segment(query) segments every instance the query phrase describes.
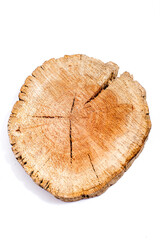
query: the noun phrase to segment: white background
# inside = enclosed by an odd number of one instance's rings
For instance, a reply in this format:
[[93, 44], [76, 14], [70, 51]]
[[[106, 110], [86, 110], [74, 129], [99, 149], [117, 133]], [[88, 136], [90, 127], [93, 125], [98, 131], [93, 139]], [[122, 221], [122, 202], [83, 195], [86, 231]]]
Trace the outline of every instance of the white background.
[[[160, 146], [160, 88], [160, 78], [159, 74], [160, 66], [160, 0], [136, 0], [132, 1], [126, 0], [100, 0], [96, 1], [84, 0], [78, 1], [74, 0], [47, 0], [43, 1], [1, 0], [0, 5], [0, 240], [17, 239], [40, 239], [71, 239], [104, 239], [115, 240], [119, 239], [128, 240], [160, 240], [160, 156], [159, 152]], [[66, 54], [75, 54], [80, 53], [97, 58], [105, 62], [114, 60], [120, 67], [120, 73], [126, 70], [133, 74], [135, 79], [146, 89], [152, 124], [152, 129], [144, 150], [128, 171], [118, 182], [102, 195], [96, 198], [72, 203], [64, 203], [56, 199], [50, 194], [36, 185], [24, 171], [12, 153], [7, 134], [7, 122], [13, 105], [18, 98], [19, 90], [25, 79], [39, 65], [48, 59], [61, 57]]]

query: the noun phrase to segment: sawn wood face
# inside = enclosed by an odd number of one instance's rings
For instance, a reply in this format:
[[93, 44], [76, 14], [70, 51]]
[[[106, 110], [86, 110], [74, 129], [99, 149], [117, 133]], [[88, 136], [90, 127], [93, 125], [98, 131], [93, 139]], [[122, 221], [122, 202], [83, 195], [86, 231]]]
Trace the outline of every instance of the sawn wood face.
[[82, 55], [73, 55], [58, 59], [52, 59], [46, 62], [35, 70], [32, 75], [27, 78], [21, 89], [19, 96], [19, 101], [14, 105], [9, 122], [9, 135], [13, 151], [18, 160], [35, 182], [50, 192], [55, 196], [65, 201], [72, 201], [95, 196], [100, 194], [111, 185], [116, 182], [142, 148], [147, 137], [151, 126], [149, 117], [149, 113], [145, 97], [145, 91], [138, 82], [134, 81], [131, 75], [126, 72], [117, 79], [118, 66], [111, 62], [106, 64], [98, 60]]

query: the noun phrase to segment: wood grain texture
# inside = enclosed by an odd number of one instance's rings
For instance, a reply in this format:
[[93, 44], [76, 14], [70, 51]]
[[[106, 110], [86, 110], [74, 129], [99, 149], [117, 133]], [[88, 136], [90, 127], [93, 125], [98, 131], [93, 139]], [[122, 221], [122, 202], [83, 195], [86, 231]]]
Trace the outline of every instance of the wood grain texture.
[[104, 63], [99, 60], [82, 55], [73, 55], [47, 61], [41, 66], [36, 69], [26, 80], [20, 91], [19, 99], [14, 106], [9, 121], [8, 129], [11, 144], [14, 153], [19, 162], [36, 183], [51, 193], [56, 197], [65, 201], [74, 201], [99, 195], [119, 179], [132, 163], [142, 149], [150, 130], [151, 126], [145, 91], [139, 83], [133, 80], [133, 78], [127, 71], [117, 78], [118, 66], [113, 62]]

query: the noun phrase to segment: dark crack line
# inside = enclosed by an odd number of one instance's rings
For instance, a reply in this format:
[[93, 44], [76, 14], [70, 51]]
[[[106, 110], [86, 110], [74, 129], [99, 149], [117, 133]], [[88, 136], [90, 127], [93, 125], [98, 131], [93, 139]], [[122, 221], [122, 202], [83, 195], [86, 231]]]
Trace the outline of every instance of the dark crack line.
[[65, 118], [62, 116], [31, 116], [34, 118], [53, 118], [51, 119], [56, 118]]
[[71, 113], [72, 113], [74, 106], [75, 102], [75, 98], [74, 96], [73, 101], [71, 109]]
[[45, 70], [43, 66], [41, 66], [39, 67], [43, 70]]
[[70, 161], [72, 165], [72, 130], [71, 119], [70, 121], [70, 129], [69, 127], [70, 131], [69, 133], [70, 143]]
[[[35, 79], [37, 77], [32, 73], [32, 75]], [[32, 81], [32, 80], [31, 79], [31, 81]]]
[[11, 143], [12, 147], [13, 146], [17, 143]]
[[21, 93], [26, 94], [24, 91], [21, 91]]
[[85, 102], [85, 104], [89, 103], [90, 102], [98, 96], [102, 91], [103, 90], [104, 90], [108, 87], [108, 83], [103, 84], [93, 95], [92, 95], [90, 99]]
[[49, 182], [48, 180], [45, 186], [46, 191], [49, 187]]
[[[72, 124], [70, 119], [69, 121], [70, 124], [69, 131], [70, 145], [70, 162], [72, 165]], [[71, 108], [71, 111], [70, 112], [72, 113], [74, 106], [75, 102], [75, 98], [74, 96]]]
[[30, 177], [33, 175], [34, 171], [31, 171], [30, 173]]
[[99, 89], [91, 96], [89, 100], [86, 101], [84, 105], [90, 102], [94, 99], [104, 90], [109, 86], [109, 81], [113, 79], [113, 73], [112, 73], [109, 79], [99, 87]]
[[19, 132], [21, 133], [20, 127], [19, 126], [17, 130], [14, 131]]
[[100, 183], [99, 180], [99, 178], [97, 174], [93, 164], [92, 161], [92, 160], [89, 154], [88, 155], [89, 159], [93, 170], [97, 178], [99, 183]]

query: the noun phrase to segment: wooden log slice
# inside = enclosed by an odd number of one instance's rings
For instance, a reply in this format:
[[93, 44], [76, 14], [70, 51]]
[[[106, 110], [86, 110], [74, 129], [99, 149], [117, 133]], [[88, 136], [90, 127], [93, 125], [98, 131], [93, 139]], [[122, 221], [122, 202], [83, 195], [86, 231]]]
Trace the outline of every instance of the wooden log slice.
[[20, 91], [19, 99], [14, 106], [9, 121], [9, 136], [13, 151], [19, 162], [35, 182], [58, 198], [65, 201], [74, 201], [99, 195], [119, 179], [130, 165], [142, 148], [148, 135], [151, 126], [147, 104], [145, 91], [138, 82], [134, 81], [131, 75], [126, 72], [117, 78], [118, 66], [112, 62], [104, 63], [98, 60], [82, 55], [73, 55], [47, 61], [41, 66], [36, 69], [26, 80]]

